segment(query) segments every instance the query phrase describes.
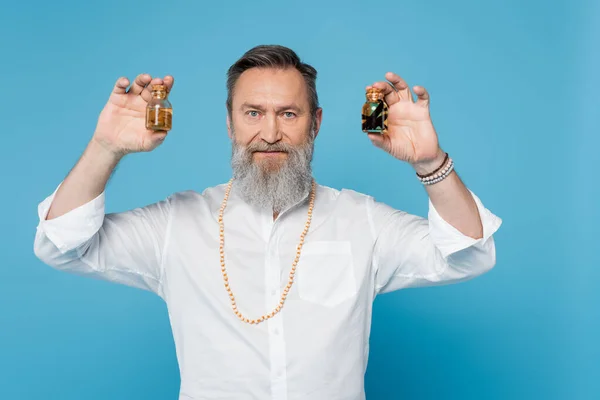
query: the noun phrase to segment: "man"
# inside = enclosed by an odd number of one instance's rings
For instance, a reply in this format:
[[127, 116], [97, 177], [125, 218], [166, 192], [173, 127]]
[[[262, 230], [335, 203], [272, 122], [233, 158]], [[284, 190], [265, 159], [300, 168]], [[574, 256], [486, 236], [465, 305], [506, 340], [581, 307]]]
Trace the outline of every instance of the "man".
[[416, 102], [407, 83], [394, 73], [386, 74], [387, 81], [371, 85], [382, 90], [389, 108], [387, 133], [368, 135], [373, 143], [399, 160], [411, 164], [430, 197], [428, 219], [411, 215], [375, 201], [372, 197], [347, 190], [339, 191], [313, 183], [310, 162], [322, 119], [315, 85], [316, 69], [300, 61], [292, 50], [279, 46], [259, 46], [250, 50], [228, 70], [227, 128], [232, 142], [233, 180], [200, 193], [189, 191], [176, 193], [161, 202], [125, 212], [104, 214], [104, 189], [112, 171], [125, 154], [152, 150], [164, 141], [167, 132], [152, 132], [144, 129], [145, 106], [151, 95], [149, 84], [165, 84], [170, 92], [174, 77], [153, 78], [142, 73], [130, 87], [127, 78], [120, 78], [99, 118], [94, 135], [77, 164], [53, 194], [40, 204], [35, 254], [52, 267], [152, 291], [167, 303], [181, 374], [180, 399], [364, 399], [363, 379], [367, 364], [372, 305], [375, 295], [405, 288], [464, 281], [488, 271], [496, 264], [493, 234], [502, 223], [462, 183], [453, 168], [453, 161], [441, 149], [429, 115], [429, 95], [423, 87], [415, 86]]

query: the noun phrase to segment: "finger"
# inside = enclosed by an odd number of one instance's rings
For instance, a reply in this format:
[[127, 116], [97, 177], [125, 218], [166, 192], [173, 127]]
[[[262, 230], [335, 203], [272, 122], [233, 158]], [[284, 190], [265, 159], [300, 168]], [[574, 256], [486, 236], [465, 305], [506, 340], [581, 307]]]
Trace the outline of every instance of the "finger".
[[403, 96], [388, 82], [381, 81], [380, 82], [376, 82], [373, 86], [383, 91], [384, 97], [384, 101], [390, 106], [400, 101], [405, 100]]
[[155, 78], [151, 80], [151, 81], [145, 88], [142, 92], [141, 95], [143, 99], [147, 102], [151, 101], [152, 95], [152, 86], [155, 85], [159, 85], [164, 84], [163, 80], [160, 78]]
[[424, 107], [428, 107], [430, 102], [430, 98], [429, 94], [425, 88], [421, 86], [415, 86], [414, 85], [413, 90], [417, 96], [417, 100], [416, 104]]
[[396, 74], [392, 72], [386, 72], [385, 77], [394, 87], [396, 89], [401, 100], [407, 100], [414, 101], [412, 94], [408, 85], [401, 77]]
[[163, 81], [167, 88], [167, 92], [168, 94], [171, 90], [174, 84], [174, 80], [173, 76], [168, 75], [164, 77]]
[[129, 93], [136, 95], [140, 94], [151, 80], [152, 79], [150, 75], [148, 74], [141, 74], [136, 77], [136, 78], [133, 84], [129, 90]]
[[388, 82], [380, 81], [376, 82], [372, 85], [367, 86], [366, 89], [367, 90], [374, 87], [382, 91], [384, 101], [390, 106], [395, 103], [401, 100], [398, 94]]
[[113, 89], [113, 93], [118, 94], [125, 94], [130, 82], [129, 81], [126, 77], [120, 77], [117, 81]]

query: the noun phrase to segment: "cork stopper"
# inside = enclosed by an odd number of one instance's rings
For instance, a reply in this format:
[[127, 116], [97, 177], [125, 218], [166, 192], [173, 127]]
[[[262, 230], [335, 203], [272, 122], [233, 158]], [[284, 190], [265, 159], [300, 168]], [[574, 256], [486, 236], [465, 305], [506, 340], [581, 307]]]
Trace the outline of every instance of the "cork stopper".
[[366, 90], [366, 97], [368, 101], [375, 102], [381, 100], [383, 92], [379, 89], [374, 87], [372, 87]]
[[166, 85], [159, 84], [155, 84], [153, 85], [152, 86], [152, 91], [162, 91], [166, 92]]

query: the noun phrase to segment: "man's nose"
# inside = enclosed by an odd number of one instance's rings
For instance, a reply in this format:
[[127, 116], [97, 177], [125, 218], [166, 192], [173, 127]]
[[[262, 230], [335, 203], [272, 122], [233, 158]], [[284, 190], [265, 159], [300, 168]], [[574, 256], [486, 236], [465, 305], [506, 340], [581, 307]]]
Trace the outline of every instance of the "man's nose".
[[264, 123], [261, 129], [260, 136], [265, 142], [270, 143], [275, 143], [282, 139], [282, 134], [279, 128], [278, 120], [277, 120], [276, 116], [270, 114], [264, 119]]

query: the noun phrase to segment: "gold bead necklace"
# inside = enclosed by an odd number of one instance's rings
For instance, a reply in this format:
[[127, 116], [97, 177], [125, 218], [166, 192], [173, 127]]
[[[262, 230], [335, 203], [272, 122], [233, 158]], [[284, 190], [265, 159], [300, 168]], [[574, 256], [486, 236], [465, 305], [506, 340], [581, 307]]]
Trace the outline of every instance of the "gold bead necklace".
[[316, 193], [316, 185], [313, 179], [312, 185], [308, 210], [308, 215], [304, 230], [301, 235], [296, 254], [289, 277], [288, 283], [284, 290], [279, 304], [274, 308], [272, 312], [264, 315], [257, 319], [251, 319], [244, 317], [237, 307], [235, 297], [231, 289], [226, 271], [224, 255], [224, 232], [223, 215], [232, 186], [233, 180], [232, 178], [228, 184], [222, 204], [219, 213], [218, 221], [220, 228], [220, 243], [219, 247], [220, 255], [221, 269], [225, 287], [231, 301], [232, 308], [236, 316], [242, 321], [251, 324], [257, 324], [271, 318], [281, 311], [293, 283], [297, 265], [299, 260], [304, 240], [311, 223]]

